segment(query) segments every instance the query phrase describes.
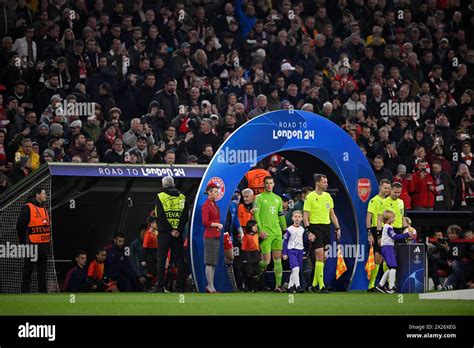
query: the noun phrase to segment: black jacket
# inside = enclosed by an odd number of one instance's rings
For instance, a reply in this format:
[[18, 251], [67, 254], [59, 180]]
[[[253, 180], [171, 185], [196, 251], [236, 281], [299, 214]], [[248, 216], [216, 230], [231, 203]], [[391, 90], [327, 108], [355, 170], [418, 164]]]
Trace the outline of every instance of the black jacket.
[[164, 112], [165, 117], [167, 122], [171, 122], [172, 119], [178, 115], [179, 100], [177, 94], [168, 94], [164, 89], [155, 94], [154, 100], [158, 101], [161, 108]]
[[125, 153], [125, 151], [124, 150], [120, 156], [116, 151], [112, 150], [114, 149], [110, 149], [106, 151], [104, 156], [102, 157], [102, 161], [108, 163], [124, 163]]
[[[441, 184], [445, 187], [441, 192], [443, 199], [442, 201], [435, 201], [434, 206], [434, 210], [439, 211], [447, 210], [451, 210], [452, 206], [451, 201], [454, 201], [454, 197], [456, 192], [456, 185], [452, 177], [446, 173], [442, 172], [441, 171], [440, 176]], [[436, 178], [434, 174], [432, 174], [435, 187], [436, 185]]]
[[[156, 202], [156, 207], [157, 221], [158, 229], [160, 233], [170, 234], [173, 229], [171, 225], [167, 219], [162, 202], [160, 200], [157, 195]], [[180, 238], [181, 238], [185, 225], [188, 220], [188, 209], [186, 204], [185, 204], [177, 229], [180, 233]], [[166, 188], [162, 191], [174, 197], [179, 196], [180, 192], [177, 188]]]

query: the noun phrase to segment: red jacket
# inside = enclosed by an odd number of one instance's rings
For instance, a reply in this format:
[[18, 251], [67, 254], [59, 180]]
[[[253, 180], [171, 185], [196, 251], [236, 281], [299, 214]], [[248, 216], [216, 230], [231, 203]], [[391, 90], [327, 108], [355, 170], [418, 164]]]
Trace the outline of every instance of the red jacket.
[[220, 223], [220, 211], [217, 205], [211, 200], [207, 199], [201, 208], [202, 212], [202, 221], [205, 228], [204, 234], [204, 238], [211, 238], [220, 237], [221, 232], [215, 227], [211, 227], [211, 223]]
[[433, 208], [434, 204], [434, 180], [430, 174], [426, 173], [424, 178], [421, 177], [421, 172], [417, 172], [413, 174], [413, 181], [414, 189], [412, 198], [413, 208], [418, 207]]
[[411, 180], [403, 179], [397, 176], [393, 177], [393, 182], [398, 182], [402, 184], [402, 189], [401, 194], [399, 198], [404, 202], [405, 208], [407, 210], [411, 210], [412, 208], [412, 198], [410, 194], [414, 191], [413, 179]]

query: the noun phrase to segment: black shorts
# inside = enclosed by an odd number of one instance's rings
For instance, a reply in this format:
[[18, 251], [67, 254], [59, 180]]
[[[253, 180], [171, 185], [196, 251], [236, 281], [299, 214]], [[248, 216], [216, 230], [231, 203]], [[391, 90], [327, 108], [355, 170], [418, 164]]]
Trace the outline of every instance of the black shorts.
[[380, 253], [381, 252], [381, 248], [379, 242], [381, 238], [382, 234], [381, 233], [377, 233], [377, 227], [371, 227], [371, 233], [374, 240], [373, 246], [374, 250], [374, 254], [376, 252]]
[[324, 248], [331, 243], [331, 239], [330, 235], [331, 231], [331, 225], [329, 224], [310, 224], [310, 232], [314, 234], [316, 238], [314, 242], [310, 244], [310, 250], [314, 250], [320, 248]]

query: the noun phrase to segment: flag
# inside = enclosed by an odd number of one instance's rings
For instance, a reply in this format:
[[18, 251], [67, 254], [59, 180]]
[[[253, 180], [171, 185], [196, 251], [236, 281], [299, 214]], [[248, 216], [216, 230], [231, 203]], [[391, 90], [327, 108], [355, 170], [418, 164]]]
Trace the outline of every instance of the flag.
[[370, 248], [368, 260], [365, 266], [365, 268], [367, 275], [367, 277], [370, 281], [371, 275], [371, 273], [375, 268], [374, 251], [373, 246], [370, 247]]
[[338, 245], [337, 263], [336, 272], [336, 281], [347, 269], [342, 253], [341, 245]]

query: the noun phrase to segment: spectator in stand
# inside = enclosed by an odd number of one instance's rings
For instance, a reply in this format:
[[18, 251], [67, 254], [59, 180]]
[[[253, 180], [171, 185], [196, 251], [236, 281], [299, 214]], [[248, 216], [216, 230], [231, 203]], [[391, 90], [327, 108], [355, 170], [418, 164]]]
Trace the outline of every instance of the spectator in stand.
[[464, 141], [462, 144], [462, 149], [460, 154], [461, 158], [460, 157], [460, 162], [465, 164], [468, 168], [471, 176], [474, 176], [474, 158], [471, 149], [471, 145], [470, 141]]
[[[100, 158], [103, 160], [105, 155], [108, 150], [112, 149], [113, 144], [115, 140], [120, 138], [117, 135], [117, 130], [116, 126], [112, 123], [107, 123], [104, 128], [102, 133], [99, 137], [96, 143], [97, 150]], [[122, 144], [123, 146], [123, 141]]]
[[413, 177], [412, 174], [407, 173], [405, 165], [400, 164], [397, 168], [397, 172], [393, 179], [393, 182], [398, 182], [402, 184], [402, 188], [401, 193], [399, 198], [403, 200], [406, 209], [411, 211], [412, 207], [412, 199], [411, 194], [413, 193], [414, 189]]
[[84, 135], [82, 134], [77, 134], [73, 136], [71, 140], [71, 144], [68, 151], [66, 152], [69, 157], [73, 158], [74, 156], [78, 156], [81, 158], [82, 162], [87, 162], [89, 161], [91, 157], [91, 153], [89, 151], [86, 147], [86, 139]]
[[384, 168], [384, 160], [382, 156], [378, 155], [374, 157], [373, 166], [374, 172], [378, 182], [380, 182], [380, 180], [385, 179], [389, 180], [391, 183], [393, 180], [393, 175], [388, 169]]
[[464, 164], [460, 164], [457, 171], [455, 179], [456, 187], [456, 192], [454, 200], [454, 210], [474, 210], [474, 180], [470, 175], [468, 167]]
[[149, 145], [154, 143], [153, 130], [145, 124], [144, 126], [139, 118], [135, 118], [131, 120], [131, 126], [129, 130], [123, 134], [123, 141], [126, 148], [131, 149], [137, 145], [137, 141], [140, 136], [145, 136], [148, 146]]
[[[453, 177], [459, 164], [467, 164], [471, 178], [474, 173], [468, 142], [473, 138], [472, 116], [474, 108], [472, 95], [474, 50], [468, 12], [440, 16], [446, 6], [432, 2], [409, 10], [396, 2], [365, 5], [359, 0], [354, 6], [343, 4], [328, 8], [320, 1], [309, 7], [284, 1], [280, 6], [269, 7], [268, 2], [221, 2], [199, 9], [199, 2], [170, 4], [162, 7], [158, 15], [141, 0], [131, 6], [126, 3], [110, 7], [97, 0], [88, 8], [80, 1], [75, 10], [79, 19], [71, 22], [64, 11], [55, 7], [32, 9], [26, 22], [9, 20], [3, 28], [0, 79], [7, 88], [0, 99], [0, 128], [7, 131], [4, 144], [7, 162], [15, 163], [14, 155], [25, 137], [39, 143], [40, 154], [53, 161], [72, 160], [63, 154], [71, 147], [69, 140], [82, 129], [68, 129], [73, 120], [58, 113], [58, 106], [63, 100], [96, 103], [96, 121], [81, 119], [83, 136], [95, 140], [100, 161], [105, 161], [105, 152], [113, 147], [115, 138], [123, 138], [125, 151], [132, 148], [146, 126], [151, 129], [146, 146], [157, 145], [159, 150], [150, 161], [163, 164], [165, 151], [174, 150], [176, 163], [185, 163], [188, 155], [200, 156], [204, 145], [211, 144], [214, 154], [221, 143], [239, 126], [262, 111], [293, 108], [314, 111], [340, 125], [364, 147], [370, 162], [377, 155], [383, 156], [385, 168], [394, 173], [400, 163], [412, 174], [419, 159], [427, 159], [430, 165], [436, 160], [440, 161], [444, 172]], [[398, 117], [396, 122], [380, 115], [382, 103], [389, 101], [393, 103], [420, 102], [420, 115], [414, 118]], [[109, 120], [117, 129], [110, 139], [98, 138]], [[164, 115], [144, 117], [154, 100]], [[64, 144], [47, 150], [49, 138], [64, 138]], [[170, 125], [175, 128], [176, 139], [170, 144], [164, 132]], [[179, 22], [180, 9], [185, 9], [190, 21]], [[216, 114], [220, 124], [200, 122]], [[136, 162], [141, 154], [132, 154], [127, 162]], [[131, 128], [128, 123], [132, 118], [141, 118], [142, 127], [135, 120]], [[180, 105], [195, 105], [188, 110], [180, 111]], [[465, 197], [454, 208], [463, 210]], [[28, 57], [17, 67], [15, 58]], [[459, 66], [453, 68], [452, 59], [459, 58]], [[396, 18], [400, 8], [403, 12], [403, 21]], [[210, 101], [207, 108], [201, 106], [202, 100]], [[295, 20], [288, 18], [293, 8]], [[288, 187], [276, 187], [282, 193]], [[344, 116], [351, 120], [347, 127]], [[391, 142], [396, 142], [396, 155]], [[31, 159], [33, 170], [38, 165]]]
[[413, 175], [413, 184], [414, 188], [412, 198], [413, 210], [420, 210], [429, 211], [433, 210], [434, 204], [435, 189], [434, 184], [433, 177], [426, 171], [427, 169], [426, 167], [427, 163], [425, 160], [418, 161], [418, 167], [417, 171]]
[[33, 151], [33, 143], [31, 139], [27, 138], [21, 142], [21, 146], [18, 150], [15, 155], [15, 158], [19, 158], [21, 156], [25, 156], [29, 158], [30, 162], [30, 169], [34, 171], [35, 170], [39, 168], [40, 164], [40, 159], [38, 154]]
[[434, 210], [438, 211], [442, 211], [451, 210], [454, 204], [454, 196], [456, 191], [456, 187], [453, 178], [447, 173], [442, 170], [442, 164], [436, 160], [432, 162], [432, 173], [435, 190], [435, 197]]
[[199, 156], [201, 151], [206, 144], [210, 144], [215, 152], [217, 150], [220, 144], [220, 140], [219, 136], [214, 133], [214, 124], [212, 120], [208, 118], [202, 120], [200, 127], [200, 131], [189, 141], [187, 146], [189, 153], [194, 155]]

